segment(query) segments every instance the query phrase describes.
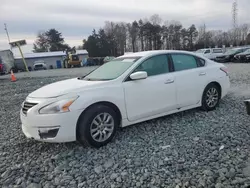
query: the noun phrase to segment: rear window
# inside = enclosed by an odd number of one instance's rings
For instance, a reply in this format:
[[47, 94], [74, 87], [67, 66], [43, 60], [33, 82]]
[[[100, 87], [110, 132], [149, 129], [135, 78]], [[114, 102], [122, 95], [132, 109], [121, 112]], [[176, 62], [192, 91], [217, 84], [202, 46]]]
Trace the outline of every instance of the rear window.
[[223, 53], [222, 49], [213, 49], [213, 53]]
[[37, 64], [39, 65], [36, 65], [34, 66], [39, 68], [44, 66], [41, 64]]
[[76, 55], [72, 55], [72, 60], [77, 61], [79, 60], [79, 57]]

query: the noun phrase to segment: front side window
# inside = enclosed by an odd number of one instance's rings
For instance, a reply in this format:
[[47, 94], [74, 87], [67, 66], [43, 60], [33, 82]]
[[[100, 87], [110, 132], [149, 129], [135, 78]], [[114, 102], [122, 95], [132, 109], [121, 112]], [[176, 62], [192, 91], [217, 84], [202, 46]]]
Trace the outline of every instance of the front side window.
[[197, 63], [195, 57], [191, 56], [192, 55], [180, 54], [175, 54], [171, 55], [172, 57], [172, 58], [175, 70], [176, 71], [178, 71], [190, 69], [197, 68]]
[[122, 75], [125, 71], [137, 61], [140, 57], [129, 57], [125, 58], [117, 58], [104, 64], [93, 71], [83, 78], [83, 80], [94, 81], [99, 81], [112, 80], [117, 78]]
[[146, 60], [137, 67], [134, 71], [134, 72], [141, 71], [146, 71], [148, 75], [148, 76], [152, 76], [161, 74], [168, 73], [169, 71], [169, 64], [168, 59], [166, 55], [158, 55], [153, 57], [152, 57]]
[[206, 50], [205, 53], [205, 54], [210, 53], [210, 50]]

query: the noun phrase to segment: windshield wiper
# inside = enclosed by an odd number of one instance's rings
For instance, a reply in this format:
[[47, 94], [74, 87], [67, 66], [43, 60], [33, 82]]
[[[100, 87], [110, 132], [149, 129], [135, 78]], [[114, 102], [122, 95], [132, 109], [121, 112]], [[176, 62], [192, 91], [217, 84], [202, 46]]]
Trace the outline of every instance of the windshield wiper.
[[86, 79], [82, 78], [83, 79], [89, 81], [104, 81], [113, 80], [111, 79], [95, 79], [91, 78], [93, 79], [89, 78], [84, 78]]

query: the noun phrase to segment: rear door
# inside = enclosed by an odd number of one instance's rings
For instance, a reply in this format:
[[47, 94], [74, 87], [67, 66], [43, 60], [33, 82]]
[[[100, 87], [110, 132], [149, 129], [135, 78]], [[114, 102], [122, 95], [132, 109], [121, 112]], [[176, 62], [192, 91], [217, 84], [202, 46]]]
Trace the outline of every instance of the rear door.
[[177, 53], [175, 54], [171, 54], [171, 58], [174, 68], [176, 87], [176, 91], [178, 108], [186, 107], [189, 106], [197, 104], [200, 102], [204, 87], [205, 83], [206, 83], [207, 77], [206, 67], [204, 67], [205, 63], [205, 60], [196, 57], [188, 54], [181, 53]]
[[213, 49], [212, 58], [210, 59], [214, 59], [219, 56], [223, 54], [223, 50], [219, 48], [217, 49]]

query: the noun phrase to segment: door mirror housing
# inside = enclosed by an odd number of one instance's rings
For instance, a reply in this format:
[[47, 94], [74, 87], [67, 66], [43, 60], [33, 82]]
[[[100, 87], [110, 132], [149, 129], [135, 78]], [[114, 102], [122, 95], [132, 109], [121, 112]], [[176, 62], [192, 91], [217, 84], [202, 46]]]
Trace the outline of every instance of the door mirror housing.
[[136, 80], [145, 79], [148, 77], [147, 72], [143, 71], [137, 71], [139, 72], [135, 72], [130, 75], [130, 77], [132, 80]]

